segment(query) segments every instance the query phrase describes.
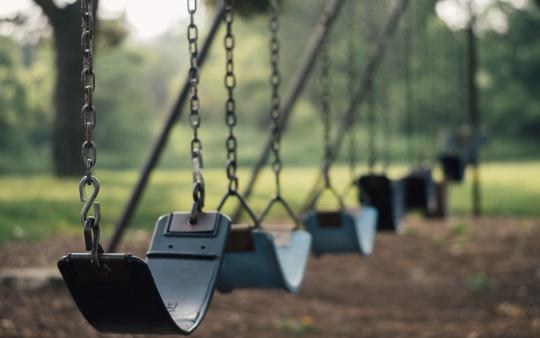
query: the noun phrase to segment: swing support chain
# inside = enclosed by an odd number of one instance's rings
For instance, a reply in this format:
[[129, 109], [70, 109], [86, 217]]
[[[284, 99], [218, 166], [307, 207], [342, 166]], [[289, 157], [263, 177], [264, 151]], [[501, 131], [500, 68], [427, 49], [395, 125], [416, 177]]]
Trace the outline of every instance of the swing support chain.
[[234, 129], [237, 124], [236, 105], [236, 101], [234, 95], [234, 91], [236, 87], [236, 77], [234, 69], [234, 57], [235, 37], [233, 33], [234, 15], [233, 4], [233, 0], [224, 0], [224, 21], [226, 28], [225, 36], [223, 41], [225, 49], [226, 58], [224, 84], [227, 94], [227, 99], [225, 103], [225, 123], [228, 128], [229, 134], [226, 139], [225, 144], [227, 156], [226, 169], [226, 175], [229, 182], [227, 191], [218, 205], [217, 210], [221, 211], [229, 197], [235, 197], [239, 202], [242, 209], [246, 211], [255, 228], [259, 227], [259, 223], [258, 218], [242, 195], [238, 192], [239, 182], [237, 174], [237, 153], [238, 141], [234, 133]]
[[198, 62], [198, 27], [195, 23], [195, 15], [197, 11], [198, 4], [198, 0], [187, 0], [187, 9], [189, 14], [190, 20], [187, 30], [187, 35], [190, 58], [190, 66], [188, 74], [191, 89], [190, 102], [190, 114], [189, 119], [190, 125], [193, 131], [193, 136], [191, 142], [192, 174], [193, 172], [193, 207], [189, 221], [192, 226], [198, 224], [199, 214], [205, 206], [205, 187], [203, 173], [203, 169], [204, 165], [202, 153], [202, 142], [199, 137], [198, 130], [201, 124], [200, 109], [200, 102], [198, 94], [198, 86], [200, 78], [200, 72]]
[[[99, 260], [99, 254], [103, 253], [104, 251], [100, 243], [100, 233], [101, 211], [100, 204], [96, 200], [98, 196], [100, 188], [100, 182], [93, 174], [93, 169], [97, 160], [96, 144], [93, 140], [93, 134], [96, 124], [96, 109], [93, 100], [93, 95], [95, 90], [96, 80], [93, 63], [94, 53], [95, 22], [94, 21], [94, 0], [81, 0], [81, 24], [82, 28], [81, 41], [81, 52], [83, 63], [83, 68], [81, 74], [81, 87], [84, 93], [84, 102], [81, 112], [81, 123], [84, 130], [84, 134], [85, 138], [81, 148], [81, 154], [83, 163], [85, 167], [85, 174], [80, 181], [79, 186], [79, 193], [80, 201], [84, 203], [80, 216], [80, 219], [83, 226], [85, 249], [91, 252], [91, 264], [96, 273], [103, 275], [109, 274], [110, 270], [106, 265], [102, 265]], [[92, 192], [89, 198], [87, 198], [85, 189], [87, 185], [92, 187]], [[92, 207], [95, 214], [89, 216], [89, 212]]]
[[288, 203], [283, 197], [281, 191], [281, 174], [283, 166], [281, 159], [281, 143], [282, 121], [280, 88], [282, 79], [279, 67], [280, 53], [280, 43], [278, 34], [280, 25], [279, 20], [279, 4], [277, 0], [270, 0], [268, 10], [268, 26], [270, 33], [270, 55], [271, 73], [270, 77], [271, 91], [271, 104], [270, 115], [272, 123], [270, 149], [273, 156], [271, 167], [275, 177], [275, 194], [259, 216], [260, 224], [265, 219], [274, 204], [278, 203], [282, 205], [290, 218], [294, 224], [294, 230], [300, 229], [300, 222], [292, 209]]
[[[346, 4], [347, 8], [345, 17], [347, 29], [347, 71], [348, 75], [347, 80], [349, 102], [354, 101], [356, 79], [358, 75], [357, 68], [357, 62], [355, 27], [355, 17], [356, 5], [355, 0], [348, 0]], [[356, 110], [350, 116], [348, 123], [348, 127], [346, 131], [349, 133], [349, 169], [351, 181], [342, 195], [344, 196], [350, 187], [354, 184], [356, 177], [356, 167], [357, 163], [356, 150], [356, 119], [357, 121]]]
[[341, 195], [336, 191], [331, 182], [330, 172], [332, 164], [333, 154], [331, 139], [332, 120], [331, 93], [332, 84], [331, 71], [330, 48], [330, 31], [327, 29], [322, 41], [320, 55], [321, 59], [320, 70], [320, 84], [321, 118], [323, 126], [323, 138], [324, 148], [322, 170], [323, 185], [314, 195], [309, 205], [311, 209], [315, 209], [318, 202], [324, 191], [328, 190], [337, 200], [341, 210], [346, 209]]

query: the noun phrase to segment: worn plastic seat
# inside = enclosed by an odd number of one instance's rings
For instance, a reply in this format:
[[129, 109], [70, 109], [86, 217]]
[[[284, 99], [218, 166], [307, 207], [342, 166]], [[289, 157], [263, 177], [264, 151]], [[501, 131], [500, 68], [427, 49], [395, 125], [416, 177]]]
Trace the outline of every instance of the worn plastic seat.
[[72, 253], [60, 259], [58, 266], [67, 285], [77, 305], [88, 322], [97, 330], [104, 333], [147, 334], [178, 334], [187, 335], [193, 332], [206, 314], [214, 289], [230, 227], [230, 220], [219, 213], [199, 213], [199, 222], [195, 226], [187, 223], [191, 213], [174, 213], [160, 217], [157, 222], [146, 262], [129, 254], [100, 254], [99, 259], [101, 265], [110, 271], [105, 274], [94, 270], [89, 253]]
[[437, 188], [432, 176], [431, 170], [427, 168], [417, 168], [403, 178], [403, 180], [405, 187], [405, 204], [407, 210], [420, 210], [426, 214], [433, 213], [437, 207]]
[[359, 197], [360, 203], [364, 206], [370, 206], [375, 208], [378, 214], [377, 221], [377, 231], [399, 231], [403, 225], [402, 219], [405, 208], [405, 194], [403, 181], [399, 181], [390, 180], [386, 175], [372, 174], [360, 176], [357, 182], [359, 189]]
[[445, 177], [448, 181], [459, 182], [463, 181], [466, 171], [466, 167], [470, 164], [476, 163], [480, 148], [488, 142], [485, 136], [476, 134], [470, 127], [464, 126], [457, 130], [444, 132], [441, 136], [441, 154], [439, 158]]
[[450, 154], [442, 154], [439, 158], [442, 168], [444, 176], [447, 180], [454, 182], [462, 182], [465, 176], [465, 172], [467, 163], [461, 156]]
[[367, 255], [371, 254], [373, 250], [377, 225], [377, 209], [365, 206], [361, 210], [347, 211], [310, 211], [305, 214], [304, 219], [304, 223], [307, 231], [311, 233], [313, 239], [312, 250], [315, 256], [319, 256], [325, 254], [348, 253], [358, 253], [361, 255]]
[[436, 182], [436, 208], [425, 215], [428, 217], [433, 218], [437, 218], [442, 219], [448, 217], [448, 189], [446, 181], [442, 181], [440, 182]]
[[226, 293], [238, 288], [278, 288], [294, 293], [298, 291], [302, 283], [306, 268], [311, 245], [311, 235], [303, 230], [286, 231], [286, 230], [273, 232], [249, 227], [242, 227], [232, 230], [216, 286], [219, 291]]

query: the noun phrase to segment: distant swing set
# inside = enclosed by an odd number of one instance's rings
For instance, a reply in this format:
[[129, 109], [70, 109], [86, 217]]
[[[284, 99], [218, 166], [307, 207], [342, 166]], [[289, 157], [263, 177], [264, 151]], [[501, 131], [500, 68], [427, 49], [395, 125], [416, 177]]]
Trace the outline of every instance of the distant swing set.
[[[99, 332], [131, 334], [191, 334], [201, 323], [209, 307], [214, 290], [227, 293], [237, 289], [280, 289], [294, 294], [301, 289], [310, 253], [316, 256], [352, 253], [368, 257], [374, 250], [377, 231], [400, 232], [404, 225], [403, 218], [407, 211], [418, 210], [429, 216], [447, 216], [436, 212], [446, 208], [446, 189], [433, 179], [431, 166], [413, 166], [409, 174], [400, 179], [391, 179], [387, 172], [390, 159], [390, 107], [383, 107], [383, 121], [386, 156], [382, 171], [375, 171], [377, 159], [374, 81], [391, 39], [408, 8], [409, 0], [398, 0], [389, 13], [376, 39], [370, 40], [370, 50], [361, 78], [357, 74], [356, 63], [355, 0], [326, 0], [321, 7], [321, 16], [293, 77], [291, 88], [282, 101], [280, 63], [280, 10], [278, 0], [269, 0], [268, 15], [270, 73], [269, 138], [244, 192], [239, 191], [237, 139], [235, 131], [238, 118], [234, 93], [237, 83], [234, 60], [235, 40], [234, 27], [235, 13], [233, 0], [222, 0], [205, 41], [200, 46], [197, 20], [198, 0], [186, 0], [189, 19], [187, 29], [189, 69], [185, 84], [147, 161], [119, 222], [106, 253], [100, 242], [101, 207], [97, 200], [101, 183], [92, 173], [96, 163], [96, 145], [92, 137], [96, 124], [96, 109], [93, 102], [95, 76], [93, 63], [94, 25], [93, 0], [81, 0], [83, 70], [81, 80], [84, 96], [81, 118], [85, 134], [82, 155], [86, 170], [79, 186], [81, 200], [84, 204], [81, 213], [86, 252], [68, 254], [59, 260], [58, 267], [75, 302], [87, 321]], [[191, 209], [171, 212], [158, 218], [145, 260], [127, 253], [115, 253], [173, 126], [188, 99], [192, 134], [190, 149], [193, 176]], [[281, 158], [281, 139], [288, 118], [313, 68], [318, 55], [321, 62], [320, 84], [321, 116], [323, 131], [323, 158], [319, 176], [301, 213], [295, 212], [284, 197], [281, 187], [281, 175], [284, 167]], [[208, 211], [204, 176], [203, 143], [199, 133], [202, 117], [199, 88], [200, 71], [222, 22], [226, 25], [223, 41], [226, 56], [224, 82], [226, 93], [224, 104], [225, 122], [228, 132], [225, 140], [228, 187], [215, 211]], [[332, 115], [330, 36], [331, 29], [346, 3], [348, 107], [339, 120]], [[440, 156], [445, 181], [461, 182], [467, 165], [478, 166], [479, 140], [476, 132], [466, 139], [450, 135]], [[275, 194], [258, 216], [248, 202], [255, 181], [269, 154], [275, 182]], [[358, 176], [356, 168], [357, 143], [355, 126], [358, 122], [357, 110], [367, 100], [368, 171]], [[331, 179], [331, 168], [336, 161], [345, 136], [350, 139], [349, 154], [350, 182], [338, 192]], [[282, 206], [288, 215], [286, 224], [268, 225], [266, 220], [274, 206]], [[238, 210], [230, 217], [223, 212], [224, 205], [232, 198], [238, 203]], [[354, 190], [358, 205], [347, 207], [347, 192]], [[329, 207], [322, 198], [328, 192], [338, 207]], [[248, 215], [248, 223], [237, 222], [241, 212]], [[404, 52], [408, 64], [408, 48]]]

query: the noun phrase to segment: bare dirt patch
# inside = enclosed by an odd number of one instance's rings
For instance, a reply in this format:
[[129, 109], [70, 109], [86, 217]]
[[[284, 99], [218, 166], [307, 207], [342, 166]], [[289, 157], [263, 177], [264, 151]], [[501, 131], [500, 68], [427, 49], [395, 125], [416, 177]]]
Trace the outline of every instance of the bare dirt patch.
[[[353, 255], [328, 256], [310, 261], [303, 289], [295, 296], [279, 291], [236, 291], [228, 295], [216, 294], [207, 317], [193, 337], [263, 337], [438, 337], [480, 338], [503, 337], [540, 337], [540, 220], [522, 220], [485, 218], [474, 221], [466, 219], [452, 219], [446, 222], [427, 221], [413, 217], [408, 219], [408, 228], [400, 235], [382, 234], [378, 237], [374, 254], [367, 259]], [[107, 337], [94, 331], [81, 316], [65, 288], [59, 287], [33, 291], [24, 291], [3, 287], [0, 291], [0, 337]], [[51, 266], [62, 255], [71, 250], [78, 250], [83, 246], [80, 238], [63, 237], [36, 243], [12, 243], [0, 248], [0, 268]], [[138, 254], [144, 254], [148, 234], [138, 232], [131, 235], [126, 248]]]

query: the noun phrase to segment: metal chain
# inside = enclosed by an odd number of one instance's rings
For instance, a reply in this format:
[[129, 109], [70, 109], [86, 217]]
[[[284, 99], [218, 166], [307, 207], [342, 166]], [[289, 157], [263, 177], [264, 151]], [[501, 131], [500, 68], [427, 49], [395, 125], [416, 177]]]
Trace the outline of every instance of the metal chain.
[[191, 153], [193, 172], [193, 198], [194, 202], [192, 212], [192, 216], [190, 220], [193, 224], [197, 222], [197, 213], [201, 211], [205, 203], [205, 187], [202, 169], [203, 168], [202, 143], [197, 132], [201, 124], [200, 109], [200, 103], [198, 94], [199, 74], [200, 73], [197, 59], [198, 55], [198, 28], [195, 22], [195, 15], [197, 10], [198, 4], [197, 0], [187, 0], [187, 8], [190, 18], [190, 22], [187, 31], [187, 36], [189, 49], [190, 59], [189, 80], [191, 88], [190, 105], [190, 115], [189, 117], [190, 125], [193, 131], [193, 135], [191, 143]]
[[[383, 61], [381, 73], [381, 86], [380, 97], [382, 113], [383, 127], [383, 152], [382, 156], [383, 162], [383, 172], [386, 172], [390, 164], [391, 156], [391, 145], [392, 147], [391, 138], [391, 111], [390, 113], [391, 106], [388, 94], [388, 88], [390, 84], [390, 70], [391, 63], [390, 63], [392, 55], [388, 55]], [[388, 13], [388, 1], [380, 1], [381, 12], [385, 17]]]
[[226, 34], [224, 38], [224, 43], [226, 54], [226, 70], [224, 82], [228, 95], [225, 106], [226, 115], [225, 116], [225, 122], [229, 129], [229, 134], [226, 140], [227, 161], [226, 170], [227, 177], [229, 181], [229, 194], [237, 192], [238, 188], [237, 165], [237, 140], [234, 134], [234, 128], [237, 124], [236, 109], [236, 102], [234, 96], [234, 90], [236, 86], [236, 77], [234, 71], [234, 66], [233, 51], [235, 44], [235, 38], [232, 31], [233, 26], [234, 16], [232, 5], [232, 0], [225, 0], [225, 8], [224, 19], [226, 26]]
[[383, 172], [386, 172], [390, 164], [391, 154], [391, 129], [390, 110], [391, 108], [388, 95], [388, 87], [390, 82], [389, 75], [389, 66], [388, 61], [384, 61], [381, 74], [381, 82], [380, 97], [382, 113], [382, 125], [383, 129], [382, 134], [384, 135], [383, 140], [383, 152], [382, 156], [383, 164]]
[[[411, 57], [411, 52], [413, 43], [411, 31], [413, 27], [412, 22], [414, 10], [410, 8], [405, 15], [405, 19], [403, 25], [403, 66], [404, 74], [403, 74], [405, 85], [405, 131], [406, 135], [407, 157], [409, 162], [412, 162], [415, 157], [414, 152], [414, 148], [412, 143], [413, 131], [413, 109], [416, 105], [413, 88], [412, 88]], [[414, 8], [414, 3], [410, 6]]]
[[273, 154], [272, 170], [274, 171], [276, 184], [276, 195], [281, 196], [280, 174], [282, 169], [282, 165], [280, 153], [281, 135], [280, 126], [281, 112], [281, 104], [280, 93], [281, 75], [279, 69], [279, 64], [280, 44], [278, 39], [279, 23], [279, 5], [277, 0], [270, 0], [269, 13], [269, 29], [271, 34], [270, 43], [270, 54], [271, 72], [270, 81], [272, 89], [271, 98], [271, 112], [270, 112], [272, 123], [272, 137], [271, 150]]
[[377, 129], [377, 119], [375, 110], [376, 108], [374, 94], [375, 96], [375, 84], [372, 78], [370, 82], [367, 100], [367, 110], [368, 138], [367, 142], [368, 148], [368, 167], [370, 171], [373, 171], [376, 163], [377, 163], [377, 149], [376, 145]]
[[[100, 243], [100, 229], [101, 213], [100, 204], [96, 201], [100, 188], [100, 183], [98, 179], [92, 175], [93, 169], [97, 160], [96, 144], [93, 140], [93, 131], [96, 125], [96, 109], [93, 102], [93, 97], [96, 82], [93, 64], [95, 24], [94, 23], [94, 0], [81, 0], [81, 26], [82, 30], [81, 41], [81, 51], [83, 62], [83, 69], [81, 73], [81, 86], [84, 93], [84, 102], [81, 112], [81, 122], [84, 130], [85, 138], [81, 150], [82, 159], [85, 166], [85, 174], [79, 184], [79, 194], [81, 202], [85, 203], [81, 211], [80, 219], [83, 225], [84, 231], [85, 249], [91, 251], [91, 263], [97, 273], [104, 274], [110, 271], [108, 267], [100, 264], [98, 255], [104, 251]], [[87, 198], [85, 190], [86, 186], [92, 186], [92, 191], [91, 196]], [[87, 214], [93, 206], [94, 211], [94, 215]]]
[[94, 22], [93, 13], [93, 0], [83, 0], [81, 3], [82, 29], [81, 42], [81, 50], [83, 61], [83, 69], [81, 75], [81, 86], [84, 93], [84, 104], [81, 111], [81, 120], [83, 128], [85, 132], [85, 140], [82, 146], [82, 157], [86, 170], [87, 181], [90, 182], [92, 171], [96, 163], [96, 146], [92, 138], [93, 131], [96, 125], [96, 110], [93, 101], [93, 95], [95, 88], [95, 77], [93, 65]]
[[[368, 132], [367, 134], [368, 138], [367, 142], [368, 150], [368, 168], [372, 172], [377, 161], [376, 136], [377, 131], [376, 129], [377, 125], [375, 101], [375, 87], [374, 78], [369, 78], [369, 86], [367, 100], [367, 118]], [[366, 38], [369, 50], [373, 49], [374, 35], [374, 25], [372, 0], [368, 0], [365, 4], [366, 8]]]
[[[348, 90], [349, 102], [351, 105], [355, 97], [355, 87], [358, 74], [357, 73], [357, 62], [355, 24], [356, 0], [348, 0], [347, 3], [345, 22], [347, 29], [347, 56]], [[356, 111], [351, 114], [348, 126], [349, 138], [349, 168], [351, 179], [354, 180], [355, 176], [357, 160], [356, 155]]]
[[278, 35], [279, 31], [279, 4], [278, 0], [270, 0], [268, 10], [268, 27], [270, 34], [270, 41], [269, 41], [271, 72], [270, 78], [271, 90], [271, 104], [270, 115], [272, 123], [271, 129], [272, 133], [271, 145], [270, 149], [273, 155], [272, 168], [275, 178], [275, 194], [259, 216], [259, 225], [265, 219], [274, 204], [281, 204], [294, 224], [293, 230], [299, 229], [301, 225], [295, 213], [288, 203], [281, 194], [281, 189], [280, 176], [282, 169], [282, 165], [280, 152], [281, 142], [281, 110], [280, 87], [282, 81], [279, 67], [280, 47], [280, 43]]
[[227, 162], [226, 167], [226, 174], [229, 181], [229, 185], [228, 190], [219, 203], [217, 210], [221, 211], [229, 197], [235, 196], [244, 210], [249, 216], [255, 228], [259, 227], [259, 222], [255, 214], [247, 202], [238, 191], [237, 162], [237, 139], [234, 133], [234, 129], [237, 123], [236, 108], [236, 102], [234, 96], [234, 90], [236, 86], [236, 76], [234, 70], [234, 58], [235, 38], [233, 32], [234, 17], [233, 0], [224, 0], [224, 20], [226, 27], [226, 33], [224, 37], [224, 44], [226, 55], [226, 68], [224, 80], [224, 85], [227, 92], [227, 99], [225, 105], [225, 122], [228, 127], [229, 133], [226, 139]]
[[331, 131], [331, 86], [332, 86], [330, 70], [331, 67], [329, 51], [329, 32], [326, 31], [321, 46], [321, 71], [320, 75], [321, 97], [321, 114], [323, 125], [323, 140], [324, 144], [323, 167], [323, 175], [325, 187], [330, 187], [330, 181], [329, 172], [332, 159]]

